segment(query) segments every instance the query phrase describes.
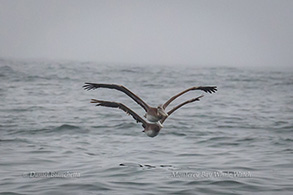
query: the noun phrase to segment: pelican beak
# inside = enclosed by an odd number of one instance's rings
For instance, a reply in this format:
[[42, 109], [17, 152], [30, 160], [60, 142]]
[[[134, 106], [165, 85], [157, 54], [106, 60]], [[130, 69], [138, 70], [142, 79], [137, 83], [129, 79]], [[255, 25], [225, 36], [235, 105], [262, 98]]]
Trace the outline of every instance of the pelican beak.
[[159, 111], [162, 116], [164, 117], [168, 117], [168, 114], [164, 111], [166, 110], [161, 110]]

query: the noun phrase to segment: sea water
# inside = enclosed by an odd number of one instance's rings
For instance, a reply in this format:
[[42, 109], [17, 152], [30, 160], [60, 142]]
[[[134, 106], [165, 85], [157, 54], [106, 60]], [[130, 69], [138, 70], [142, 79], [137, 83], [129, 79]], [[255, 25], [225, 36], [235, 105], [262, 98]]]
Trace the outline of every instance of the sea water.
[[[145, 194], [293, 194], [293, 71], [282, 71], [263, 69], [187, 66], [146, 66], [103, 64], [92, 62], [56, 61], [40, 61], [0, 60], [0, 190], [0, 194]], [[165, 102], [173, 95], [191, 86], [217, 86], [218, 90], [215, 94], [208, 94], [202, 91], [191, 91], [176, 99], [167, 110], [187, 100], [203, 94], [204, 96], [200, 101], [188, 104], [173, 113], [164, 123], [164, 127], [157, 137], [151, 138], [144, 134], [142, 126], [121, 110], [114, 108], [97, 107], [89, 102], [92, 98], [123, 103], [143, 117], [145, 111], [131, 99], [121, 92], [111, 89], [101, 89], [86, 91], [82, 88], [85, 82], [112, 83], [126, 86], [151, 106], [156, 106]]]

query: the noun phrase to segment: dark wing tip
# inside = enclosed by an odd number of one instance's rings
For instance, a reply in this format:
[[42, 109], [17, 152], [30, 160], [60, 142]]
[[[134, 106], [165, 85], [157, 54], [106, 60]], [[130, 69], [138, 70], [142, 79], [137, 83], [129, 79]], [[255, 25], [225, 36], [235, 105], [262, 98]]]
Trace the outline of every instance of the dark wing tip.
[[213, 86], [211, 87], [200, 87], [200, 89], [207, 93], [211, 93], [211, 94], [216, 92], [217, 90], [217, 86]]
[[215, 93], [217, 91], [217, 87], [216, 86], [212, 86], [214, 87], [211, 87], [209, 92], [211, 93]]
[[95, 87], [93, 83], [88, 83], [86, 82], [83, 86], [84, 90], [89, 90], [96, 89], [96, 85]]

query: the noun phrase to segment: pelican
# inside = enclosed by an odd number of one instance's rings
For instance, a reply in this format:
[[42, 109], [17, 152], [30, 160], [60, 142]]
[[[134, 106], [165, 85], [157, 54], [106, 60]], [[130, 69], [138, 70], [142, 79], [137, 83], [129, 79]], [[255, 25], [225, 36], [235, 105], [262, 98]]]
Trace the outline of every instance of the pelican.
[[110, 84], [89, 83], [85, 83], [85, 85], [83, 86], [85, 90], [90, 90], [100, 88], [104, 88], [115, 89], [124, 93], [134, 100], [137, 103], [147, 112], [144, 116], [148, 121], [153, 122], [157, 122], [168, 116], [168, 115], [165, 110], [168, 105], [178, 97], [184, 94], [189, 91], [194, 90], [201, 90], [207, 93], [214, 93], [218, 90], [216, 86], [206, 86], [192, 87], [185, 90], [179, 93], [172, 97], [167, 101], [163, 104], [162, 104], [157, 107], [152, 107], [150, 106], [146, 103], [139, 97], [132, 92], [127, 88], [122, 85]]
[[135, 112], [129, 108], [125, 105], [124, 104], [110, 101], [106, 101], [94, 99], [91, 100], [91, 103], [99, 103], [95, 106], [102, 106], [107, 107], [118, 108], [129, 114], [138, 122], [142, 123], [142, 127], [144, 128], [143, 132], [147, 134], [146, 135], [150, 137], [154, 137], [158, 135], [163, 126], [164, 121], [175, 111], [184, 105], [195, 101], [200, 101], [200, 97], [201, 98], [204, 96], [202, 94], [201, 96], [186, 101], [180, 104], [169, 111], [166, 116], [159, 121], [155, 123], [150, 123], [146, 121]]

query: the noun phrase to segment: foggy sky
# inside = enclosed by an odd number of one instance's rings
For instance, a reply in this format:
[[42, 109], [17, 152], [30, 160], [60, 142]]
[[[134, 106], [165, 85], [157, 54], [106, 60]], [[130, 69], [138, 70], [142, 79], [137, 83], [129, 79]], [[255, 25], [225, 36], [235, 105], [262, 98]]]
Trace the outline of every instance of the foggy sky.
[[292, 67], [293, 57], [293, 0], [287, 0], [154, 0], [48, 0], [0, 0], [0, 58], [26, 58], [80, 60], [111, 63], [152, 64], [178, 65], [179, 64], [192, 65], [265, 66]]

